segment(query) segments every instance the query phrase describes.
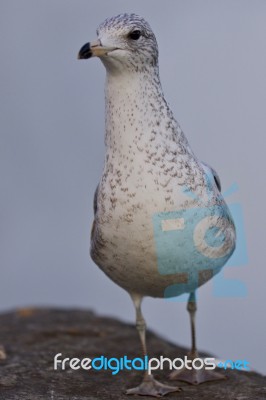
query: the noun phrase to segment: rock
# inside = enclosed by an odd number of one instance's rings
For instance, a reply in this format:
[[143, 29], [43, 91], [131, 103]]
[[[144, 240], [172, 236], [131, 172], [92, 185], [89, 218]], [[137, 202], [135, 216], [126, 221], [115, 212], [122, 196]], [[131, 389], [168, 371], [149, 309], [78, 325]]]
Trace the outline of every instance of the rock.
[[[102, 355], [109, 357], [121, 357], [125, 355], [129, 358], [140, 357], [140, 343], [135, 327], [111, 318], [98, 316], [91, 311], [79, 310], [45, 309], [21, 309], [14, 312], [0, 314], [0, 342], [2, 346], [2, 354], [7, 355], [0, 360], [0, 400], [99, 400], [112, 399], [116, 400], [142, 398], [134, 396], [125, 396], [125, 390], [141, 382], [142, 371], [122, 371], [113, 376], [111, 371], [72, 370], [68, 365], [65, 370], [54, 370], [54, 356], [62, 352], [62, 358], [92, 358]], [[194, 399], [209, 400], [237, 400], [266, 399], [266, 378], [256, 373], [230, 370], [224, 372], [228, 379], [212, 383], [208, 383], [198, 386], [192, 386], [180, 382], [183, 392], [170, 394], [165, 398], [184, 400]], [[185, 356], [187, 350], [164, 340], [153, 333], [148, 332], [147, 337], [150, 357], [158, 357], [163, 355], [172, 359]], [[162, 382], [169, 382], [168, 377], [169, 371], [156, 371], [155, 377]], [[145, 396], [143, 399], [152, 399]]]

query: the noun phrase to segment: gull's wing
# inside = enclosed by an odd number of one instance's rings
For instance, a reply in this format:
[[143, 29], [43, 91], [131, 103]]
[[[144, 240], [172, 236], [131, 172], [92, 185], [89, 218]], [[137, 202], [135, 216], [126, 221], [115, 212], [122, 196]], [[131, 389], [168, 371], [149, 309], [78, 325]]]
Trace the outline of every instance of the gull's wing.
[[98, 194], [99, 184], [98, 184], [95, 191], [94, 196], [93, 205], [94, 215], [96, 214], [97, 210], [97, 198]]
[[201, 162], [203, 165], [205, 167], [212, 173], [214, 180], [219, 191], [221, 192], [221, 182], [218, 174], [215, 169], [214, 170], [211, 166], [204, 162]]

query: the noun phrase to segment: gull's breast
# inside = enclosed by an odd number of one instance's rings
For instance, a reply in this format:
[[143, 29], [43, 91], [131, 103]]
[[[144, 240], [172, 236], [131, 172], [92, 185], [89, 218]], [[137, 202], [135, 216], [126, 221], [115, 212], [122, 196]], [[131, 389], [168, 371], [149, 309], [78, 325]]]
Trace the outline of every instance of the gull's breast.
[[156, 297], [164, 297], [168, 292], [171, 296], [191, 291], [205, 282], [218, 272], [233, 252], [235, 244], [235, 228], [227, 206], [221, 197], [217, 198], [207, 199], [202, 195], [203, 202], [188, 197], [181, 186], [174, 179], [164, 188], [143, 176], [143, 186], [139, 181], [139, 187], [129, 185], [128, 191], [105, 187], [107, 180], [102, 181], [103, 186], [98, 195], [98, 209], [95, 219], [91, 245], [91, 255], [98, 266], [114, 281], [126, 290]]

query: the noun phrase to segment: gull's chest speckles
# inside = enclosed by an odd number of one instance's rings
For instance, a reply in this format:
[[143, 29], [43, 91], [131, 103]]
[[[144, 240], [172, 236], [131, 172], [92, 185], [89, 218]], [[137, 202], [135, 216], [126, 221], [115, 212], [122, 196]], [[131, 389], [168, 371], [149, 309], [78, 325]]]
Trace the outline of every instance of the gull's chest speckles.
[[151, 209], [157, 212], [172, 208], [178, 203], [182, 185], [184, 185], [194, 190], [204, 185], [201, 167], [189, 147], [185, 137], [163, 97], [157, 76], [151, 77], [144, 75], [137, 85], [129, 80], [119, 82], [115, 85], [111, 81], [106, 88], [106, 135], [105, 140], [107, 148], [104, 171], [100, 185], [99, 196], [99, 213], [102, 221], [107, 221], [115, 217], [131, 223], [138, 214], [150, 213]]

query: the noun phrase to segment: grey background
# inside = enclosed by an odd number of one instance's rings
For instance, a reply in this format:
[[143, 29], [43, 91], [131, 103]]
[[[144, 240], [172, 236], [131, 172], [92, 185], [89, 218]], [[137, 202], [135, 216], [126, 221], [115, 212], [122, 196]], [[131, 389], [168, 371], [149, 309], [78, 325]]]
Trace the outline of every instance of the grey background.
[[[198, 318], [198, 347], [210, 351], [224, 359], [246, 359], [251, 363], [251, 367], [265, 373], [265, 264], [265, 164], [266, 43], [266, 2], [257, 0], [167, 0], [103, 1], [73, 0], [0, 0], [1, 61], [0, 66], [0, 122], [1, 126], [0, 163], [0, 230], [0, 311], [28, 305], [46, 305], [91, 307], [99, 313], [112, 315], [131, 322], [135, 321], [133, 307], [127, 293], [110, 281], [89, 259], [89, 238], [92, 219], [92, 197], [102, 169], [104, 149], [104, 69], [99, 60], [76, 61], [77, 52], [84, 43], [94, 38], [97, 25], [107, 17], [126, 11], [139, 13], [149, 21], [157, 36], [160, 50], [160, 73], [166, 97], [197, 155], [218, 170], [225, 190], [236, 181], [240, 190], [228, 198], [228, 202], [241, 202], [244, 213], [249, 259], [248, 265], [225, 270], [225, 277], [238, 279], [244, 282], [249, 290], [246, 298], [217, 298], [213, 296], [211, 281], [199, 290]], [[184, 345], [190, 345], [189, 323], [185, 303], [151, 299], [145, 299], [144, 310], [148, 326], [165, 337]]]

